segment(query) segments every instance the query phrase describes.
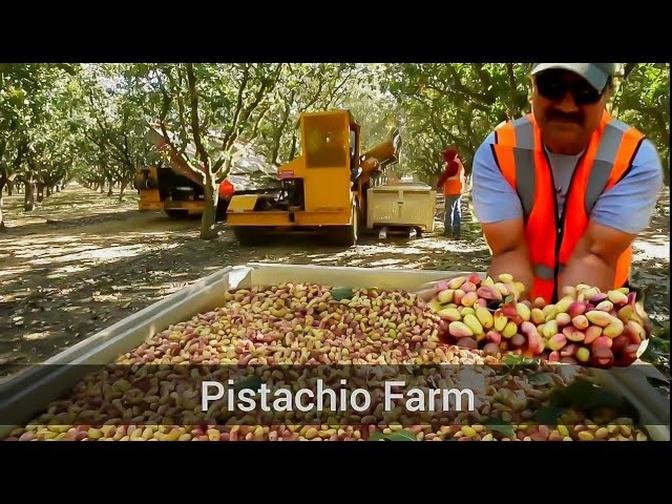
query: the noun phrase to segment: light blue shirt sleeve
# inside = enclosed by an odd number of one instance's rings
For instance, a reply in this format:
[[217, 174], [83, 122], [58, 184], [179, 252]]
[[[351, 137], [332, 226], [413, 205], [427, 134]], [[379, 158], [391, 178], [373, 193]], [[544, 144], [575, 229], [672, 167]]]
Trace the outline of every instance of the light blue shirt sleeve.
[[634, 159], [629, 173], [619, 182], [600, 196], [591, 212], [591, 219], [602, 225], [614, 228], [626, 233], [638, 234], [648, 227], [653, 212], [663, 184], [663, 178], [662, 165], [655, 147], [651, 141], [647, 139], [641, 145]]
[[476, 151], [473, 162], [472, 185], [472, 199], [477, 219], [482, 223], [491, 223], [519, 218], [523, 217], [523, 213], [519, 197], [501, 173], [494, 158], [491, 146], [496, 139], [493, 131]]

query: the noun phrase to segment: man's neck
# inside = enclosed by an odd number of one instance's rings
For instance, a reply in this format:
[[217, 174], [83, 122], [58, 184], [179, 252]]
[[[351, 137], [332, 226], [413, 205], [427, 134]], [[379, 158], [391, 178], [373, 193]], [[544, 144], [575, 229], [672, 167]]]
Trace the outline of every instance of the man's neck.
[[585, 152], [586, 148], [582, 149], [581, 151], [576, 154], [565, 154], [552, 152], [544, 143], [544, 148], [546, 152], [548, 155], [561, 156], [565, 156], [577, 158], [579, 157]]

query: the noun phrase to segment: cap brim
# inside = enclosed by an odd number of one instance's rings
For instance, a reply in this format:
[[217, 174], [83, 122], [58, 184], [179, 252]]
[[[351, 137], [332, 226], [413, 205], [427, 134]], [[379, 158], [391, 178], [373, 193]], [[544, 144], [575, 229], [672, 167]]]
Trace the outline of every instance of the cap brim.
[[594, 65], [589, 63], [540, 63], [535, 66], [530, 75], [535, 75], [546, 70], [557, 69], [567, 70], [576, 74], [583, 78], [597, 90], [601, 92], [606, 84], [608, 77], [608, 73], [604, 72]]

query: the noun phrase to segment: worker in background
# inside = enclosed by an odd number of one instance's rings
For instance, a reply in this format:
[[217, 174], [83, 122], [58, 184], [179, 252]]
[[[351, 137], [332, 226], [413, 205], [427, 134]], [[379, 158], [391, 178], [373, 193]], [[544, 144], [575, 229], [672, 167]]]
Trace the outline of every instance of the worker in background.
[[562, 296], [565, 287], [584, 283], [606, 290], [628, 285], [632, 256], [631, 245], [636, 236], [648, 226], [662, 183], [661, 162], [653, 144], [638, 130], [610, 116], [606, 109], [612, 90], [612, 81], [616, 68], [615, 63], [538, 63], [531, 68], [532, 113], [502, 125], [489, 135], [475, 154], [473, 168], [473, 200], [475, 212], [493, 256], [489, 272], [494, 279], [500, 273], [509, 273], [524, 283], [531, 298], [542, 297], [549, 303]]
[[235, 191], [233, 184], [229, 180], [225, 179], [220, 182], [218, 190], [219, 194], [219, 198], [222, 199], [227, 200], [231, 198]]
[[444, 217], [444, 236], [451, 237], [459, 237], [461, 229], [461, 197], [465, 183], [464, 168], [456, 149], [448, 149], [442, 152], [442, 156], [444, 163], [444, 170], [437, 183], [437, 189], [443, 192], [445, 204]]
[[218, 198], [217, 211], [216, 213], [218, 221], [222, 221], [226, 220], [226, 214], [231, 198], [235, 192], [235, 187], [227, 178], [219, 182], [218, 189]]

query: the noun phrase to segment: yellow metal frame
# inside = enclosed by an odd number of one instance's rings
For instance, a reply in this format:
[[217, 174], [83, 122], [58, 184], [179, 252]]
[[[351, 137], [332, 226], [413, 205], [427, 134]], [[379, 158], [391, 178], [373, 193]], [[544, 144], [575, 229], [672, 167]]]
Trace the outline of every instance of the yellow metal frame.
[[160, 199], [159, 190], [157, 189], [148, 189], [146, 190], [139, 190], [140, 198], [138, 203], [140, 211], [149, 210], [163, 210], [163, 203]]
[[270, 211], [256, 212], [252, 211], [239, 213], [227, 213], [227, 225], [232, 226], [258, 226], [263, 227], [276, 226], [289, 227], [312, 226], [340, 226], [351, 224], [352, 210], [342, 211], [327, 211], [311, 212], [299, 211], [294, 213], [294, 221], [290, 221], [290, 213], [283, 211]]
[[181, 201], [165, 200], [163, 207], [166, 210], [187, 210], [189, 214], [194, 215], [198, 214], [202, 214], [204, 209], [205, 204], [204, 200], [190, 201]]
[[248, 195], [238, 195], [233, 197], [230, 202], [227, 212], [236, 214], [240, 213], [253, 211], [253, 210], [258, 199], [258, 196], [254, 194]]
[[192, 215], [202, 214], [204, 209], [204, 201], [200, 200], [196, 201], [177, 201], [169, 200], [161, 201], [158, 189], [150, 189], [146, 190], [140, 190], [139, 211], [185, 210]]

